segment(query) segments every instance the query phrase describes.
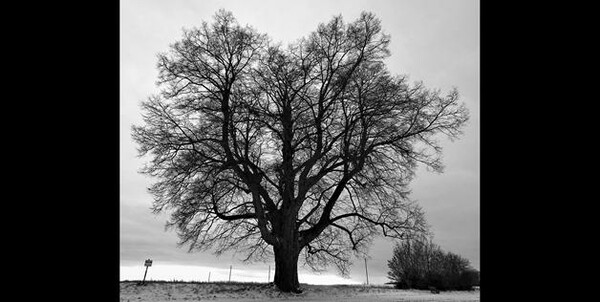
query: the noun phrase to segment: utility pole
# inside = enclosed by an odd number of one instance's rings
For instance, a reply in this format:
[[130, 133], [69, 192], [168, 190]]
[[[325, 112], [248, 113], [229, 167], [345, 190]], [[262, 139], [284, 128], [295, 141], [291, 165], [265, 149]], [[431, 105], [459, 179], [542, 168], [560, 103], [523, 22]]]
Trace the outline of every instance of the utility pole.
[[209, 270], [208, 278], [208, 282], [210, 282], [210, 279], [211, 273]]
[[232, 265], [230, 265], [229, 278], [229, 282], [231, 282], [231, 275]]
[[367, 264], [367, 260], [365, 256], [365, 264], [366, 278], [366, 282], [368, 286], [369, 284], [368, 273]]

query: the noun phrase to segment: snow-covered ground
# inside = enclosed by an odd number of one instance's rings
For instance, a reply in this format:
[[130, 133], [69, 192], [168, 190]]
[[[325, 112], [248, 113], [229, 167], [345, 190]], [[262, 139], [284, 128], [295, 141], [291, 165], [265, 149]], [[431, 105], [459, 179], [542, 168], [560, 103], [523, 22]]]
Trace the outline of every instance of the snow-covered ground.
[[276, 290], [272, 284], [258, 283], [228, 283], [224, 282], [210, 283], [158, 282], [148, 282], [142, 287], [135, 282], [122, 281], [120, 285], [120, 301], [127, 302], [147, 301], [152, 302], [175, 301], [221, 301], [225, 302], [256, 301], [337, 301], [341, 302], [380, 301], [390, 302], [405, 301], [480, 301], [480, 291], [464, 291], [442, 292], [434, 294], [429, 291], [417, 290], [398, 290], [390, 287], [380, 286], [340, 285], [315, 285], [301, 284], [302, 294], [282, 293]]

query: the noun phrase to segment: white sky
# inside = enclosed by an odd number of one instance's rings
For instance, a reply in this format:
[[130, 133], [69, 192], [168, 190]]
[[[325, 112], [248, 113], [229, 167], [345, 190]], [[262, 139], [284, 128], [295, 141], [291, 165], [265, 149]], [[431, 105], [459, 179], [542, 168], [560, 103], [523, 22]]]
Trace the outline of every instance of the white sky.
[[[465, 257], [479, 270], [480, 252], [480, 216], [479, 89], [479, 24], [479, 1], [467, 0], [352, 0], [282, 1], [252, 0], [228, 1], [206, 0], [173, 0], [169, 1], [120, 0], [120, 220], [121, 279], [142, 279], [144, 270], [143, 261], [148, 258], [155, 260], [146, 278], [170, 280], [174, 279], [206, 281], [210, 270], [211, 281], [227, 280], [229, 265], [233, 265], [232, 280], [266, 282], [269, 264], [273, 278], [274, 263], [257, 263], [246, 265], [237, 260], [240, 256], [225, 255], [218, 258], [210, 253], [187, 253], [187, 248], [176, 248], [176, 233], [164, 231], [165, 215], [154, 216], [149, 209], [152, 199], [146, 190], [153, 180], [137, 172], [145, 162], [137, 157], [136, 147], [131, 138], [131, 124], [141, 124], [140, 102], [157, 91], [155, 84], [157, 77], [156, 54], [168, 50], [168, 45], [180, 39], [183, 29], [200, 25], [203, 20], [211, 23], [213, 14], [220, 8], [230, 10], [241, 24], [247, 24], [268, 35], [275, 41], [290, 42], [307, 35], [320, 23], [329, 21], [332, 16], [341, 14], [346, 22], [354, 21], [363, 10], [373, 12], [382, 22], [382, 29], [391, 36], [391, 56], [387, 61], [390, 72], [397, 74], [408, 74], [411, 81], [422, 80], [428, 88], [440, 88], [444, 92], [456, 86], [470, 111], [471, 119], [462, 138], [454, 142], [444, 141], [444, 161], [446, 168], [444, 174], [434, 174], [421, 168], [412, 184], [413, 198], [419, 201], [434, 232], [434, 241], [444, 249]], [[392, 256], [393, 242], [388, 239], [378, 239], [372, 247], [368, 264], [370, 283], [387, 283], [387, 262]], [[299, 280], [306, 283], [365, 283], [364, 260], [358, 259], [352, 269], [350, 280], [337, 277], [334, 267], [319, 275], [301, 268]]]

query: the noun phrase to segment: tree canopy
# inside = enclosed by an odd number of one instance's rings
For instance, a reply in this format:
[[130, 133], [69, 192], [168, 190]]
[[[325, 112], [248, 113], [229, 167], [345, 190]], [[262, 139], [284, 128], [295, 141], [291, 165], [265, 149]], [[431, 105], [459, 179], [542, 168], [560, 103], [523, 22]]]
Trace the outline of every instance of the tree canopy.
[[[246, 260], [276, 258], [275, 282], [283, 289], [297, 287], [297, 276], [288, 281], [277, 268], [295, 271], [300, 253], [306, 264], [317, 270], [333, 262], [342, 274], [346, 274], [353, 253], [364, 253], [377, 234], [401, 239], [428, 232], [421, 208], [409, 198], [409, 184], [419, 163], [437, 171], [442, 171], [440, 137], [458, 138], [468, 117], [468, 112], [455, 89], [445, 94], [424, 87], [422, 83], [409, 84], [406, 76], [391, 75], [384, 62], [389, 55], [390, 37], [383, 33], [380, 21], [371, 13], [363, 12], [357, 20], [346, 24], [340, 15], [319, 25], [315, 32], [285, 47], [249, 26], [241, 26], [229, 11], [216, 12], [212, 23], [203, 22], [200, 27], [184, 30], [183, 37], [158, 57], [158, 86], [162, 90], [142, 103], [144, 125], [133, 127], [133, 138], [139, 145], [139, 155], [151, 158], [141, 171], [158, 179], [149, 189], [155, 198], [153, 208], [155, 212], [169, 211], [171, 215], [167, 225], [177, 230], [181, 245], [188, 245], [190, 250], [212, 249], [218, 253], [230, 250], [246, 253]], [[291, 258], [290, 263], [283, 263], [278, 258]]]

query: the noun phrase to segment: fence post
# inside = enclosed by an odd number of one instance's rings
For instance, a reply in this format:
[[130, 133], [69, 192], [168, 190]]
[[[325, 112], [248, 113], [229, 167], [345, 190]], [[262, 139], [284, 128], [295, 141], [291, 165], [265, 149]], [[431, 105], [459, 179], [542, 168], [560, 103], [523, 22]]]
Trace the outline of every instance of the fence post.
[[368, 271], [367, 266], [367, 260], [365, 256], [365, 263], [366, 279], [367, 285], [369, 285]]

